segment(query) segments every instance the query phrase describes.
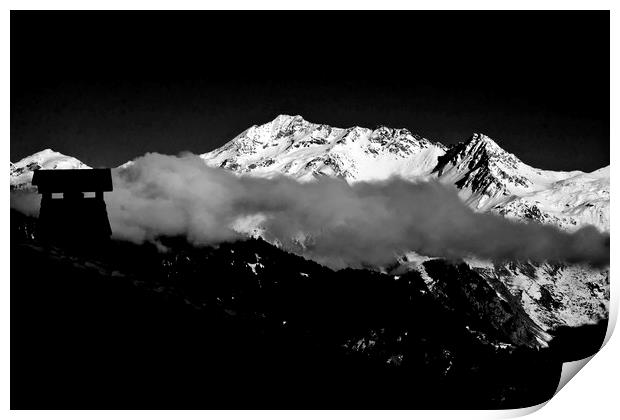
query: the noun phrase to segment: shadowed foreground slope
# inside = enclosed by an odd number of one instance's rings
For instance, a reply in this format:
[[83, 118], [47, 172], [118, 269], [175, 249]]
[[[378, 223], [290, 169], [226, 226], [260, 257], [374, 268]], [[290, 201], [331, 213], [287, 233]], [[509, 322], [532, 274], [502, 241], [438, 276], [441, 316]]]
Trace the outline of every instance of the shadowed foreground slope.
[[168, 252], [160, 253], [153, 247], [114, 242], [99, 250], [49, 248], [27, 237], [27, 222], [14, 212], [11, 251], [11, 408], [48, 408], [505, 408], [535, 405], [551, 397], [557, 385], [561, 366], [557, 352], [502, 345], [501, 333], [466, 312], [447, 308], [433, 299], [416, 272], [396, 277], [362, 270], [333, 271], [280, 250], [258, 239], [199, 249], [173, 239], [167, 240]]

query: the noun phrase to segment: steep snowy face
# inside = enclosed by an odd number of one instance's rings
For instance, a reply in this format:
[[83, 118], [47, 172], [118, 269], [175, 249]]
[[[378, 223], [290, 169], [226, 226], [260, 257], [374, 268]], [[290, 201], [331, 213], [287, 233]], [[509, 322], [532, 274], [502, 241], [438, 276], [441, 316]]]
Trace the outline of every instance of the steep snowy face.
[[468, 258], [465, 262], [470, 268], [480, 274], [500, 294], [500, 289], [508, 291], [520, 304], [532, 320], [545, 331], [564, 326], [577, 326], [591, 324], [608, 318], [610, 301], [609, 269], [596, 269], [585, 266], [551, 262], [537, 263], [529, 261], [492, 262]]
[[590, 173], [580, 174], [555, 182], [545, 189], [525, 194], [493, 207], [491, 211], [509, 218], [525, 220], [532, 220], [542, 223], [554, 225], [569, 231], [574, 231], [586, 225], [592, 225], [603, 231], [609, 231], [610, 225], [610, 195], [610, 176], [609, 166]]
[[278, 174], [284, 174], [306, 181], [322, 176], [340, 177], [349, 181], [378, 180], [397, 175], [407, 178], [429, 175], [438, 162], [438, 157], [445, 153], [446, 147], [428, 140], [405, 129], [394, 129], [382, 126], [372, 130], [367, 128], [355, 127], [345, 129], [332, 127], [327, 125], [310, 123], [299, 116], [280, 115], [271, 122], [258, 126], [253, 126], [222, 147], [201, 156], [209, 166], [226, 168], [238, 172], [261, 176], [272, 176]]
[[446, 154], [440, 158], [437, 166], [433, 171], [439, 178], [443, 182], [454, 184], [460, 191], [460, 195], [469, 205], [478, 210], [486, 210], [515, 196], [521, 196], [528, 193], [548, 188], [552, 183], [582, 173], [578, 171], [570, 172], [560, 172], [539, 170], [523, 163], [516, 156], [505, 151], [494, 141], [483, 134], [474, 134], [468, 141], [457, 144], [450, 148]]
[[50, 149], [46, 149], [21, 160], [15, 163], [10, 163], [10, 186], [12, 190], [20, 190], [32, 188], [31, 182], [34, 170], [41, 169], [87, 169], [91, 168], [75, 158], [61, 154]]

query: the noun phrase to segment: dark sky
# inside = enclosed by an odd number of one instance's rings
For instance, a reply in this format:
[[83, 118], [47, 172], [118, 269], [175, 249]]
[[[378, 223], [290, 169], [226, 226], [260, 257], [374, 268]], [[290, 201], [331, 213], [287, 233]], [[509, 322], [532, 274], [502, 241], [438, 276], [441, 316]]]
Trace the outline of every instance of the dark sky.
[[426, 137], [449, 144], [466, 139], [473, 132], [484, 132], [528, 164], [546, 169], [590, 171], [609, 164], [609, 12], [67, 12], [47, 12], [11, 12], [11, 158], [12, 162], [47, 147], [78, 158], [92, 166], [115, 166], [149, 151], [173, 154], [187, 150], [197, 153], [209, 152], [253, 124], [264, 123], [281, 113], [299, 114], [310, 121], [342, 127], [384, 125], [407, 128]]

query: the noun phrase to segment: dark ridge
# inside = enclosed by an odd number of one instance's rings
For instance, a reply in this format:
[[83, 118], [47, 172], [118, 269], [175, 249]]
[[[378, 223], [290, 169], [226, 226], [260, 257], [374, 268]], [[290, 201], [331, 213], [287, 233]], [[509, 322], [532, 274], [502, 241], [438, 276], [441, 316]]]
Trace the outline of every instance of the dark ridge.
[[551, 344], [551, 348], [561, 360], [568, 361], [580, 360], [591, 356], [597, 353], [602, 347], [608, 328], [608, 320], [602, 320], [596, 324], [583, 326], [575, 328], [573, 327], [561, 327], [550, 332], [553, 337]]

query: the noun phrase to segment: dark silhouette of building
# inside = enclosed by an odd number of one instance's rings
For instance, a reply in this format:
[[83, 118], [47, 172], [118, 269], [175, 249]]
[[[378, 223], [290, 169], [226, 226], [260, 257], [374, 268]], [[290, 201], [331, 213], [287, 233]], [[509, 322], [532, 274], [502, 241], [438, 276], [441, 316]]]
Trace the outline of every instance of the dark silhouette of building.
[[[34, 170], [32, 184], [37, 186], [39, 193], [42, 197], [37, 230], [39, 237], [45, 240], [50, 240], [80, 244], [86, 242], [97, 242], [108, 239], [112, 233], [109, 222], [103, 192], [113, 190], [110, 169], [77, 169], [73, 170]], [[95, 197], [84, 197], [86, 192], [94, 193]], [[55, 198], [54, 194], [62, 193], [62, 198]]]

